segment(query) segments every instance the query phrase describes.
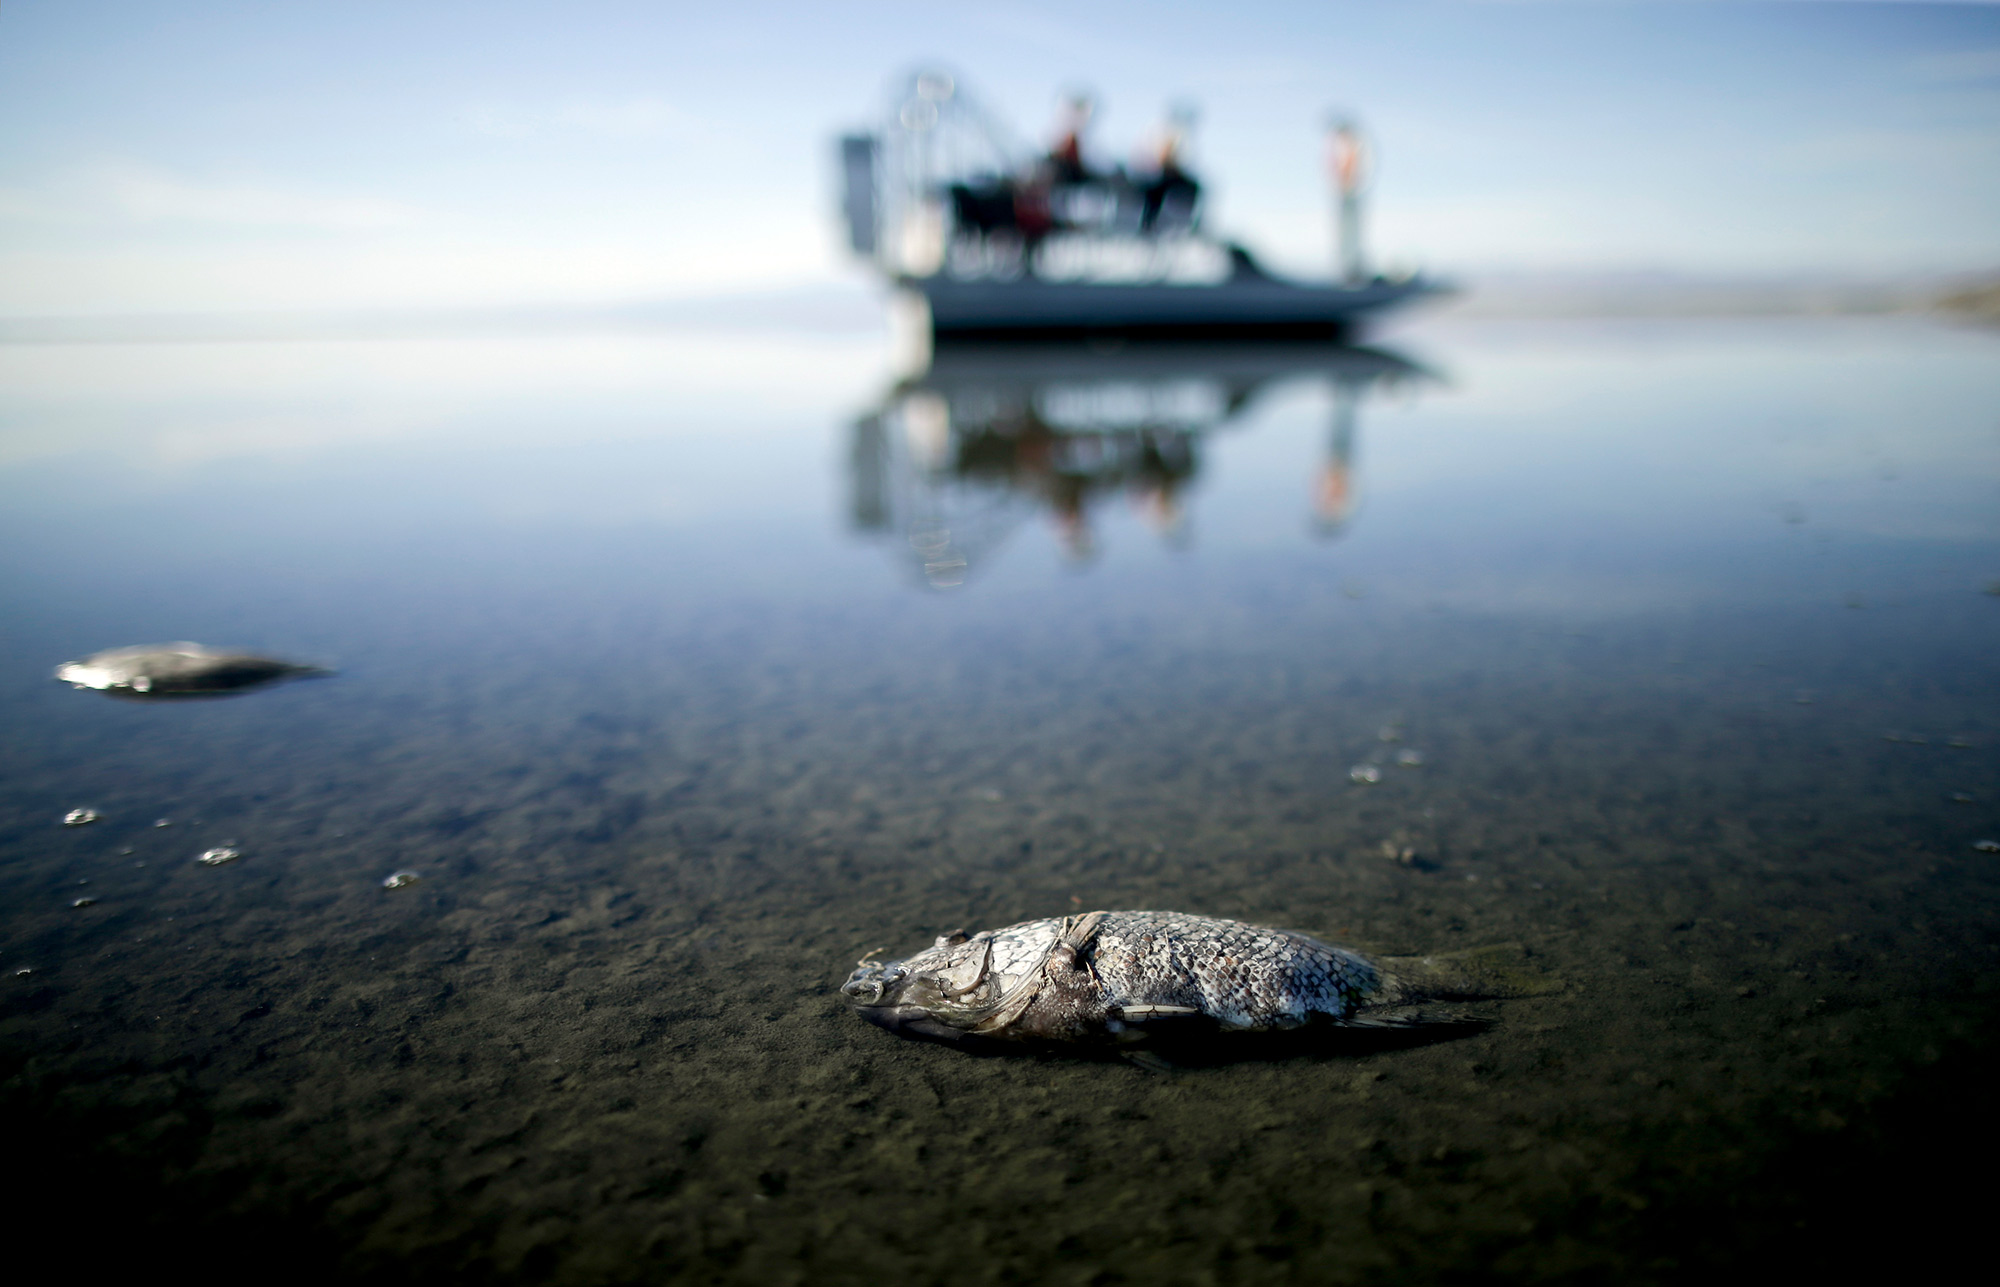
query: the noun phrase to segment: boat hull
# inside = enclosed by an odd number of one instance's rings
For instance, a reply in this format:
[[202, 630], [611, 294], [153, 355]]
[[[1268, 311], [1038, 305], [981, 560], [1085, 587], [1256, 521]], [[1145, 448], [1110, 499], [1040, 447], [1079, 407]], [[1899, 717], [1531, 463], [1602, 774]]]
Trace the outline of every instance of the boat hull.
[[1051, 336], [1084, 333], [1139, 335], [1345, 335], [1370, 315], [1440, 290], [1422, 279], [1343, 286], [1296, 283], [1268, 277], [1208, 284], [1122, 284], [1054, 282], [1031, 278], [1010, 282], [966, 280], [937, 276], [903, 283], [926, 299], [934, 334], [967, 337]]

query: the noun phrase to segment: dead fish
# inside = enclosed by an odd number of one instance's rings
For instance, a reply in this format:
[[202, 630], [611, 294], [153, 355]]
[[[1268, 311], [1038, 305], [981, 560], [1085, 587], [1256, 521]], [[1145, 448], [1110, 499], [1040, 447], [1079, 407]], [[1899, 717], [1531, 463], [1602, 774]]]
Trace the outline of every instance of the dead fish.
[[241, 652], [215, 649], [188, 641], [111, 649], [57, 667], [53, 677], [78, 689], [92, 689], [115, 696], [150, 700], [217, 696], [246, 691], [286, 679], [328, 674], [326, 669]]
[[1417, 1002], [1519, 996], [1549, 989], [1550, 983], [1501, 963], [1515, 948], [1427, 957], [1378, 957], [1331, 945], [1300, 933], [1166, 911], [1094, 911], [1086, 914], [1024, 922], [1000, 930], [941, 935], [932, 947], [900, 961], [861, 961], [840, 990], [865, 1019], [901, 1034], [957, 1043], [1026, 1042], [1113, 1051], [1150, 1066], [1144, 1047], [1162, 1038], [1244, 1033], [1284, 1033], [1312, 1026], [1410, 1029], [1427, 1026], [1465, 1026], [1463, 1018], [1430, 1016], [1410, 1010]]

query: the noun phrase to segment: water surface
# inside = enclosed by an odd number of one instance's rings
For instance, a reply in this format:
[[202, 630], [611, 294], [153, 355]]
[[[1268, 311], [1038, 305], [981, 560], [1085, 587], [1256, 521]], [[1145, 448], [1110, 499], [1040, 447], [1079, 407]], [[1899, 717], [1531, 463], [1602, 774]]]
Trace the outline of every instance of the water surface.
[[[328, 1279], [1077, 1282], [1667, 1281], [1755, 1261], [1792, 1271], [1923, 1253], [1889, 1237], [1970, 1214], [1970, 1194], [1916, 1182], [1987, 1140], [2000, 857], [1973, 847], [2000, 834], [2000, 368], [1992, 335], [1897, 319], [1430, 325], [1368, 348], [960, 349], [900, 370], [881, 335], [677, 333], [246, 343], [15, 345], [0, 349], [0, 983], [0, 1055], [27, 1224], [145, 1264], [180, 1256]], [[894, 1039], [847, 1014], [834, 988], [869, 948], [1090, 907], [1162, 907], [1283, 925], [1383, 953], [1519, 942], [1563, 988], [1485, 1007], [1489, 1031], [1416, 1049], [1233, 1062], [1166, 1075], [1065, 1058], [984, 1058]], [[55, 664], [104, 647], [186, 638], [338, 667], [339, 675], [222, 701], [124, 704], [50, 683]], [[228, 842], [245, 858], [211, 870], [194, 855]]]

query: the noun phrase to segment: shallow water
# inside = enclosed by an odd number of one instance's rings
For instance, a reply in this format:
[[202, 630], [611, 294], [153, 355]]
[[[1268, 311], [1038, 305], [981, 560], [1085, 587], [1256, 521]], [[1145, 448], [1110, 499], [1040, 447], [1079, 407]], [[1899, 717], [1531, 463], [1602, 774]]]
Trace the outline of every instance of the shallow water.
[[[1973, 845], [2000, 836], [2000, 368], [1995, 336], [1901, 319], [1428, 325], [1361, 353], [1305, 348], [950, 351], [925, 373], [897, 372], [882, 335], [720, 334], [0, 347], [0, 1048], [22, 1227], [113, 1262], [189, 1258], [312, 1279], [1084, 1282], [1669, 1281], [1722, 1266], [1908, 1266], [1949, 1242], [1976, 1194], [1929, 1180], [1990, 1145], [2000, 858]], [[1498, 1022], [1477, 1036], [1411, 1049], [1256, 1057], [1167, 1074], [1057, 1057], [986, 1058], [897, 1039], [851, 1016], [834, 989], [867, 949], [1090, 907], [1163, 907], [1281, 925], [1385, 953], [1518, 942], [1563, 988], [1474, 1008]], [[105, 647], [176, 639], [254, 648], [340, 672], [223, 701], [121, 703], [49, 682], [54, 665]]]

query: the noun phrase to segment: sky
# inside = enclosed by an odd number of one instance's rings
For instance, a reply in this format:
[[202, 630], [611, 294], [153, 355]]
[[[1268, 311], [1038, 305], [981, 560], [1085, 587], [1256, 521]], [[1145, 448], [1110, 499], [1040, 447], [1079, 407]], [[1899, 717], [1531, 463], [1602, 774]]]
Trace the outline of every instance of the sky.
[[1200, 105], [1194, 156], [1209, 192], [1208, 223], [1292, 271], [1325, 271], [1332, 255], [1321, 129], [1335, 110], [1364, 121], [1380, 158], [1370, 206], [1370, 246], [1379, 263], [1449, 272], [1666, 272], [1724, 276], [1956, 274], [2000, 270], [2000, 5], [1656, 3], [951, 3], [447, 3], [10, 0], [0, 8], [0, 317], [603, 304], [828, 286], [865, 277], [839, 247], [831, 158], [836, 134], [883, 119], [893, 90], [914, 66], [942, 65], [1027, 139], [1046, 137], [1062, 92], [1088, 87], [1102, 104], [1090, 139], [1102, 161], [1124, 160], [1175, 101]]

